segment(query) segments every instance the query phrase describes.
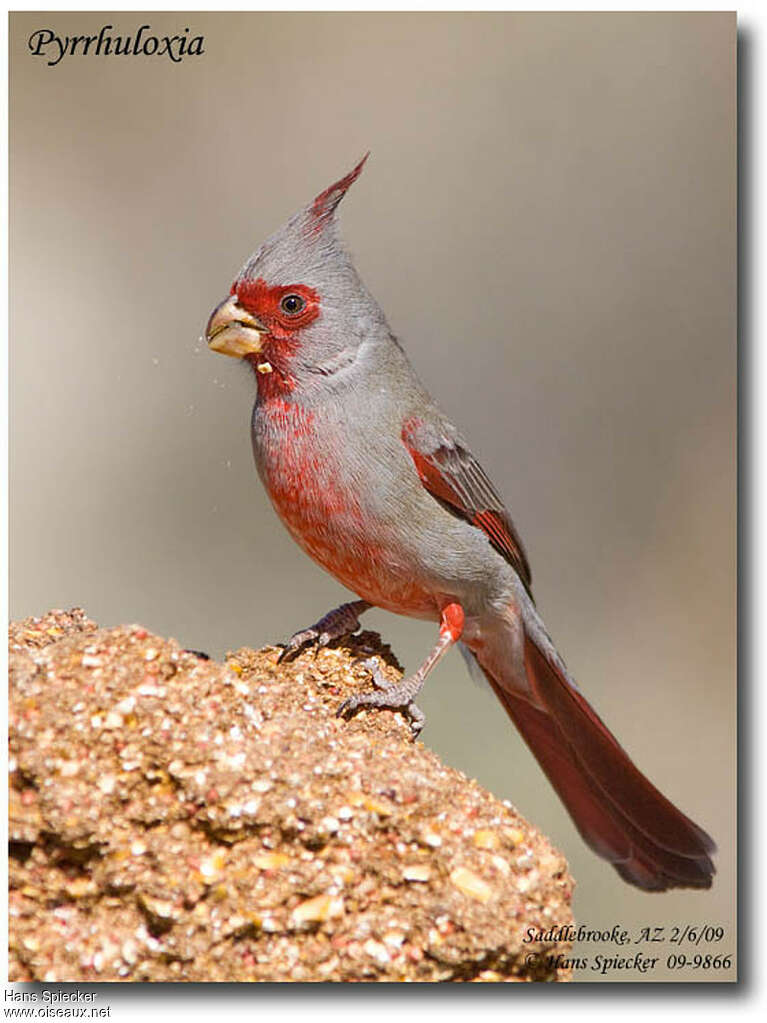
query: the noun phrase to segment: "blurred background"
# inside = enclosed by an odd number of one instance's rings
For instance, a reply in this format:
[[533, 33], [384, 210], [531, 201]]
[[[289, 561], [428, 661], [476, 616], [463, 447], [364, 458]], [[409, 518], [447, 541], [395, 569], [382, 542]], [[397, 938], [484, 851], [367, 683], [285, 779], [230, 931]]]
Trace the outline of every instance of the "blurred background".
[[[651, 896], [632, 889], [584, 846], [547, 782], [491, 694], [473, 686], [456, 652], [431, 676], [420, 702], [428, 717], [422, 739], [446, 760], [515, 805], [565, 852], [576, 880], [575, 919], [592, 928], [722, 924], [728, 937], [710, 952], [735, 952], [736, 812], [736, 26], [734, 14], [170, 14], [11, 14], [11, 610], [14, 618], [80, 604], [103, 626], [135, 621], [219, 658], [227, 649], [279, 641], [350, 596], [295, 546], [269, 506], [252, 465], [248, 425], [255, 384], [245, 366], [209, 353], [200, 338], [207, 318], [252, 250], [295, 211], [372, 149], [371, 160], [341, 209], [342, 229], [360, 269], [428, 387], [464, 432], [505, 498], [531, 558], [536, 599], [562, 655], [603, 718], [655, 784], [718, 840], [718, 871], [713, 890]], [[53, 68], [28, 51], [29, 34], [47, 26], [61, 35], [130, 34], [147, 22], [153, 34], [203, 35], [205, 54], [176, 64], [166, 58], [69, 56]], [[406, 667], [414, 670], [434, 641], [433, 627], [373, 610], [363, 623], [382, 632]], [[667, 970], [610, 975], [611, 980], [732, 980], [731, 971]], [[580, 945], [575, 954], [616, 953], [615, 946]]]

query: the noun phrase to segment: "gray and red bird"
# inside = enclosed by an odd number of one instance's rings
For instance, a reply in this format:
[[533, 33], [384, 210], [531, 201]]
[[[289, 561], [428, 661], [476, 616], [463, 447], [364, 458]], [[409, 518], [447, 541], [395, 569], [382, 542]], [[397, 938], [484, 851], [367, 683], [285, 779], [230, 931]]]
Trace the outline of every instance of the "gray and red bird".
[[257, 469], [276, 511], [299, 546], [361, 599], [340, 607], [290, 639], [285, 654], [312, 642], [323, 644], [356, 630], [359, 614], [372, 605], [439, 624], [439, 639], [420, 669], [394, 687], [377, 678], [378, 690], [354, 696], [339, 711], [382, 706], [405, 710], [417, 733], [424, 718], [413, 702], [428, 672], [452, 645], [460, 641], [470, 662], [481, 670], [548, 777], [586, 842], [630, 883], [647, 890], [711, 886], [713, 840], [658, 791], [636, 767], [579, 690], [553, 644], [533, 601], [528, 559], [505, 505], [465, 440], [426, 391], [339, 238], [336, 207], [361, 171], [365, 160], [323, 192], [255, 251], [207, 323], [209, 348], [247, 361], [254, 369], [257, 393], [250, 430]]

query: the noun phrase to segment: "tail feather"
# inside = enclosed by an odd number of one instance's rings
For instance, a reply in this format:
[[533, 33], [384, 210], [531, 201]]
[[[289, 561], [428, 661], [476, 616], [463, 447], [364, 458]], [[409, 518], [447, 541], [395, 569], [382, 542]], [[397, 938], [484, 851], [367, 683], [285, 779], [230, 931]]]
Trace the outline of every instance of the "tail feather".
[[584, 840], [601, 856], [611, 862], [623, 879], [647, 891], [660, 891], [675, 887], [710, 888], [715, 870], [709, 855], [716, 848], [710, 837], [663, 796], [637, 768], [589, 704], [563, 672], [544, 655], [532, 639], [525, 637], [525, 663], [528, 681], [537, 706], [483, 669], [490, 683], [563, 802]]

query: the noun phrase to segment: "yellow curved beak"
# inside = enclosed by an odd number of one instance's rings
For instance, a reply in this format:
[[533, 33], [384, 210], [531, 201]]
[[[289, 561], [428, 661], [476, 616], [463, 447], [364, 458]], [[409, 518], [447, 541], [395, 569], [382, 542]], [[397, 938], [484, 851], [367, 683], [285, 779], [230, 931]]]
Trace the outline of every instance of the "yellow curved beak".
[[230, 296], [218, 305], [211, 315], [206, 328], [206, 337], [209, 349], [233, 357], [241, 358], [247, 355], [259, 353], [263, 346], [262, 336], [268, 332], [262, 323], [238, 304], [235, 296]]

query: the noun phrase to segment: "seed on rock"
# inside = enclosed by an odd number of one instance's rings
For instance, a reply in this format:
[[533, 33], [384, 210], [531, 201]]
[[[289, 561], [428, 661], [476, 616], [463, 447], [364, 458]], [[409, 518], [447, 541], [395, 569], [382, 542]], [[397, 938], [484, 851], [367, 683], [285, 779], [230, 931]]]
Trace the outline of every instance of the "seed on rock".
[[91, 879], [82, 878], [74, 880], [66, 885], [66, 892], [73, 898], [81, 898], [90, 895], [95, 894], [98, 890], [96, 883]]
[[524, 834], [519, 828], [505, 827], [503, 831], [504, 836], [509, 843], [513, 846], [519, 845], [524, 839]]
[[467, 896], [483, 903], [488, 902], [492, 896], [492, 889], [483, 879], [465, 867], [457, 867], [450, 875], [450, 879], [454, 886]]
[[411, 864], [403, 866], [402, 874], [404, 879], [411, 882], [428, 882], [431, 876], [431, 868], [428, 864], [425, 863], [421, 864]]
[[500, 846], [500, 839], [496, 832], [488, 829], [480, 829], [474, 832], [473, 840], [476, 847], [481, 849], [494, 850]]
[[255, 867], [263, 870], [278, 869], [291, 864], [291, 857], [286, 854], [278, 852], [269, 852], [265, 853], [257, 854], [252, 861]]
[[392, 812], [389, 806], [378, 800], [371, 798], [367, 798], [363, 804], [365, 809], [372, 813], [376, 814], [380, 817], [385, 817], [390, 816]]
[[425, 828], [421, 834], [422, 841], [428, 846], [432, 848], [439, 848], [442, 844], [442, 837], [430, 828]]
[[205, 882], [210, 883], [218, 876], [224, 866], [226, 855], [223, 850], [218, 850], [211, 855], [203, 859], [200, 864], [199, 872]]
[[368, 939], [363, 946], [365, 953], [381, 965], [385, 965], [389, 963], [391, 959], [390, 953], [384, 945], [372, 939]]
[[152, 897], [142, 893], [139, 897], [138, 901], [150, 915], [158, 919], [165, 920], [176, 919], [180, 915], [171, 902]]
[[130, 965], [134, 964], [137, 961], [138, 955], [137, 947], [135, 942], [130, 938], [125, 940], [122, 946], [121, 953], [123, 960]]
[[292, 919], [295, 924], [301, 924], [311, 922], [323, 922], [343, 914], [344, 903], [342, 898], [324, 894], [302, 902], [293, 910]]
[[511, 868], [507, 860], [500, 856], [496, 855], [491, 858], [491, 861], [498, 870], [505, 875], [509, 875]]

